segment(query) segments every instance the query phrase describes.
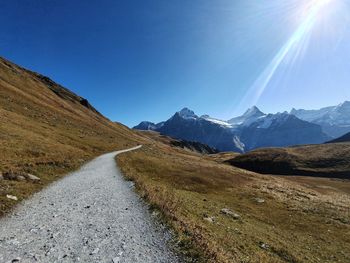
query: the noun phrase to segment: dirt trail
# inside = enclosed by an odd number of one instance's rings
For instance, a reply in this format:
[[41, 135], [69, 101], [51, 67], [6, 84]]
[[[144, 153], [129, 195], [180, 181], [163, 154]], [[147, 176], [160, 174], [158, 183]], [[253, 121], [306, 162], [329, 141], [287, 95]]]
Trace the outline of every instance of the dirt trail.
[[132, 184], [123, 179], [117, 167], [114, 159], [115, 155], [126, 151], [121, 151], [103, 155], [90, 162], [77, 171], [60, 180], [21, 204], [12, 214], [0, 220], [0, 262], [121, 262], [163, 262], [179, 262], [180, 260], [171, 250], [167, 244], [170, 239], [170, 233], [154, 219], [146, 206], [133, 190]]

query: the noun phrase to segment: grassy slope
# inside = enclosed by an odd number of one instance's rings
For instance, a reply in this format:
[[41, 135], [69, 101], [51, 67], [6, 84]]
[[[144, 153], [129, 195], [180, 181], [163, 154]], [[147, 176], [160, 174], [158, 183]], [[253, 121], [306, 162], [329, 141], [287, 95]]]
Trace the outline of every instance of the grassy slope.
[[257, 172], [264, 173], [298, 175], [323, 176], [332, 177], [350, 178], [350, 143], [331, 143], [333, 144], [328, 144], [301, 146], [285, 148], [270, 148], [254, 150], [246, 154], [241, 155], [234, 158], [228, 162], [236, 166]]
[[[149, 131], [133, 130], [135, 133], [143, 137], [148, 139], [148, 138], [166, 145], [184, 149], [190, 152], [195, 152], [199, 153], [217, 155], [217, 158], [223, 158], [221, 153], [217, 153], [217, 150], [207, 145], [202, 143], [189, 141], [177, 139], [164, 135], [162, 135], [158, 132], [153, 131]], [[229, 159], [232, 159], [234, 155], [230, 154], [231, 158]]]
[[[0, 213], [4, 213], [16, 203], [5, 198], [6, 193], [16, 195], [21, 200], [91, 158], [104, 152], [142, 143], [146, 146], [139, 151], [120, 156], [118, 161], [126, 175], [135, 180], [141, 193], [163, 211], [169, 221], [180, 234], [185, 247], [190, 240], [200, 247], [213, 262], [246, 262], [315, 261], [332, 262], [336, 258], [343, 262], [349, 261], [349, 194], [347, 187], [338, 188], [337, 182], [333, 182], [331, 189], [325, 187], [319, 188], [320, 182], [314, 182], [309, 186], [301, 186], [301, 182], [280, 178], [263, 176], [217, 163], [231, 155], [215, 156], [213, 161], [206, 157], [173, 147], [149, 138], [141, 138], [122, 125], [115, 124], [107, 120], [92, 109], [82, 105], [78, 96], [67, 93], [58, 86], [5, 60], [0, 59], [0, 171], [21, 170], [35, 174], [42, 178], [40, 183], [8, 181], [0, 180]], [[234, 220], [220, 214], [219, 210], [225, 206], [241, 214], [243, 220]], [[215, 223], [210, 223], [202, 219], [206, 216], [216, 216]], [[258, 204], [253, 198], [260, 197], [267, 201], [263, 204]], [[269, 249], [265, 250], [260, 248], [260, 242], [268, 243]]]
[[[327, 181], [315, 181], [308, 183], [307, 179], [300, 181], [284, 178], [261, 175], [218, 163], [216, 158], [211, 162], [207, 157], [174, 148], [151, 139], [141, 150], [118, 157], [117, 161], [127, 177], [135, 181], [139, 192], [153, 205], [163, 211], [165, 217], [179, 234], [185, 249], [189, 240], [203, 251], [210, 262], [337, 262], [350, 262], [350, 224], [349, 219], [350, 197], [350, 183], [333, 181], [330, 187]], [[230, 208], [241, 215], [241, 220], [234, 220], [220, 213], [221, 208]], [[203, 219], [211, 216], [215, 217], [215, 222], [211, 223]], [[258, 203], [254, 198], [263, 198], [266, 203]], [[269, 245], [267, 249], [260, 248], [263, 243]]]
[[0, 173], [12, 170], [26, 171], [37, 175], [42, 179], [40, 183], [21, 182], [0, 180], [0, 215], [7, 211], [17, 202], [6, 199], [6, 194], [11, 194], [16, 196], [21, 200], [69, 171], [76, 168], [86, 161], [102, 153], [135, 145], [139, 139], [134, 133], [124, 126], [111, 122], [99, 114], [89, 105], [85, 106], [80, 103], [80, 97], [51, 82], [39, 75], [21, 68], [10, 62], [0, 58]]

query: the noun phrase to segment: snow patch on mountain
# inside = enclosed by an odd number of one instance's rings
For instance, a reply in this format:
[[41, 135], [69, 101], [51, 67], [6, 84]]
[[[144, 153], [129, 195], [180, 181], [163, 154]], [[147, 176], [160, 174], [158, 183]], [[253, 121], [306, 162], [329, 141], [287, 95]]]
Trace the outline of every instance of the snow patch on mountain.
[[243, 115], [233, 118], [227, 121], [227, 122], [233, 126], [238, 126], [242, 125], [244, 126], [248, 126], [260, 118], [260, 117], [265, 116], [265, 114], [259, 110], [256, 106], [254, 106], [246, 111]]
[[187, 108], [183, 108], [182, 110], [178, 112], [179, 116], [185, 119], [196, 119], [199, 117], [194, 113], [195, 112]]
[[[226, 121], [212, 117], [208, 115], [197, 116], [192, 110], [185, 108], [175, 113], [170, 119], [165, 122], [157, 124], [151, 123], [145, 123], [134, 128], [139, 129], [143, 126], [147, 129], [153, 129], [163, 134], [176, 138], [191, 141], [197, 141], [219, 149], [221, 151], [234, 151], [243, 152], [262, 147], [280, 147], [303, 144], [322, 143], [331, 139], [322, 129], [320, 124], [303, 120], [294, 115], [299, 114], [305, 116], [321, 119], [333, 119], [342, 120], [343, 117], [350, 116], [350, 103], [344, 103], [335, 107], [330, 107], [323, 109], [321, 113], [314, 111], [297, 110], [293, 109], [291, 113], [285, 112], [273, 114], [266, 114], [261, 111], [255, 106], [249, 109], [242, 115]], [[339, 130], [339, 125], [336, 129]]]
[[282, 124], [286, 122], [291, 115], [289, 113], [285, 112], [282, 113], [270, 114], [263, 116], [259, 117], [256, 121], [258, 124], [257, 128], [260, 128], [267, 129], [271, 127], [271, 125], [273, 125], [277, 126]]
[[202, 115], [201, 118], [210, 122], [226, 127], [231, 128], [232, 126], [232, 125], [225, 121], [219, 119], [213, 118], [208, 115]]
[[310, 110], [298, 109], [300, 110], [293, 109], [290, 113], [303, 120], [314, 123], [320, 125], [327, 134], [333, 137], [338, 137], [350, 131], [350, 101], [346, 101], [336, 106], [333, 106], [322, 108], [318, 110]]

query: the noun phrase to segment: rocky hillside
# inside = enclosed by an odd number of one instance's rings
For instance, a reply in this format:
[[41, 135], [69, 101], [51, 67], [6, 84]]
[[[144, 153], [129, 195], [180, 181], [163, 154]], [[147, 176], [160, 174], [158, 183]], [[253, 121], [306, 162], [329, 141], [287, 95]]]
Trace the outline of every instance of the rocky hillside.
[[135, 145], [139, 139], [131, 130], [120, 124], [113, 123], [103, 116], [85, 99], [77, 95], [46, 77], [23, 68], [0, 57], [0, 173], [6, 175], [10, 174], [16, 178], [21, 178], [15, 175], [32, 174], [41, 179], [39, 183], [28, 181], [0, 180], [0, 214], [12, 205], [12, 201], [7, 199], [5, 195], [13, 195], [21, 199], [57, 178], [57, 176], [75, 168], [87, 160], [102, 153]]

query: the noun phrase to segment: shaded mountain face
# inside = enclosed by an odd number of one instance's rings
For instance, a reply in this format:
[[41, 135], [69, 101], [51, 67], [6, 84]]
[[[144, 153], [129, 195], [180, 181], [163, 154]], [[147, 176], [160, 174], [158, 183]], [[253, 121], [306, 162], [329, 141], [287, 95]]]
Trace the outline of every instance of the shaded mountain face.
[[156, 124], [151, 122], [145, 121], [142, 122], [138, 125], [134, 127], [134, 129], [141, 130], [146, 130], [144, 131], [150, 130], [154, 130], [154, 131], [160, 128], [164, 123], [165, 122], [163, 122]]
[[305, 110], [301, 109], [299, 110], [293, 109], [290, 113], [303, 120], [314, 123], [320, 125], [325, 133], [331, 137], [336, 138], [341, 136], [349, 132], [350, 132], [350, 101], [346, 101], [336, 106], [333, 106], [322, 108], [318, 110]]
[[346, 142], [350, 142], [350, 133], [348, 133], [336, 139], [332, 140], [326, 143], [335, 143]]
[[184, 149], [190, 150], [191, 151], [200, 153], [205, 154], [214, 154], [218, 153], [218, 150], [207, 145], [202, 143], [189, 141], [183, 140], [173, 140], [170, 142], [172, 146], [178, 147]]
[[276, 114], [270, 114], [260, 118], [247, 127], [241, 128], [240, 138], [245, 144], [245, 150], [247, 151], [258, 148], [265, 147], [281, 147], [294, 145], [323, 143], [329, 139], [327, 135], [323, 133], [321, 127], [318, 125], [307, 122], [299, 119], [293, 115], [286, 113], [278, 113]]
[[234, 141], [234, 137], [230, 129], [214, 122], [209, 121], [206, 119], [198, 117], [195, 115], [185, 115], [181, 114], [182, 111], [175, 113], [175, 115], [165, 122], [164, 122], [163, 126], [156, 130], [160, 132], [160, 133], [166, 135], [179, 139], [190, 141], [194, 141], [203, 143], [220, 150], [221, 151], [242, 151], [236, 145]]
[[257, 107], [253, 107], [245, 112], [243, 115], [226, 121], [221, 120], [205, 115], [199, 117], [192, 111], [186, 108], [178, 112], [168, 120], [159, 124], [143, 122], [133, 129], [154, 130], [175, 138], [204, 143], [221, 151], [230, 151], [245, 152], [259, 147], [282, 146], [287, 146], [301, 144], [323, 143], [331, 138], [323, 133], [320, 126], [299, 119], [293, 115], [287, 113], [269, 114], [267, 115], [260, 111]]

